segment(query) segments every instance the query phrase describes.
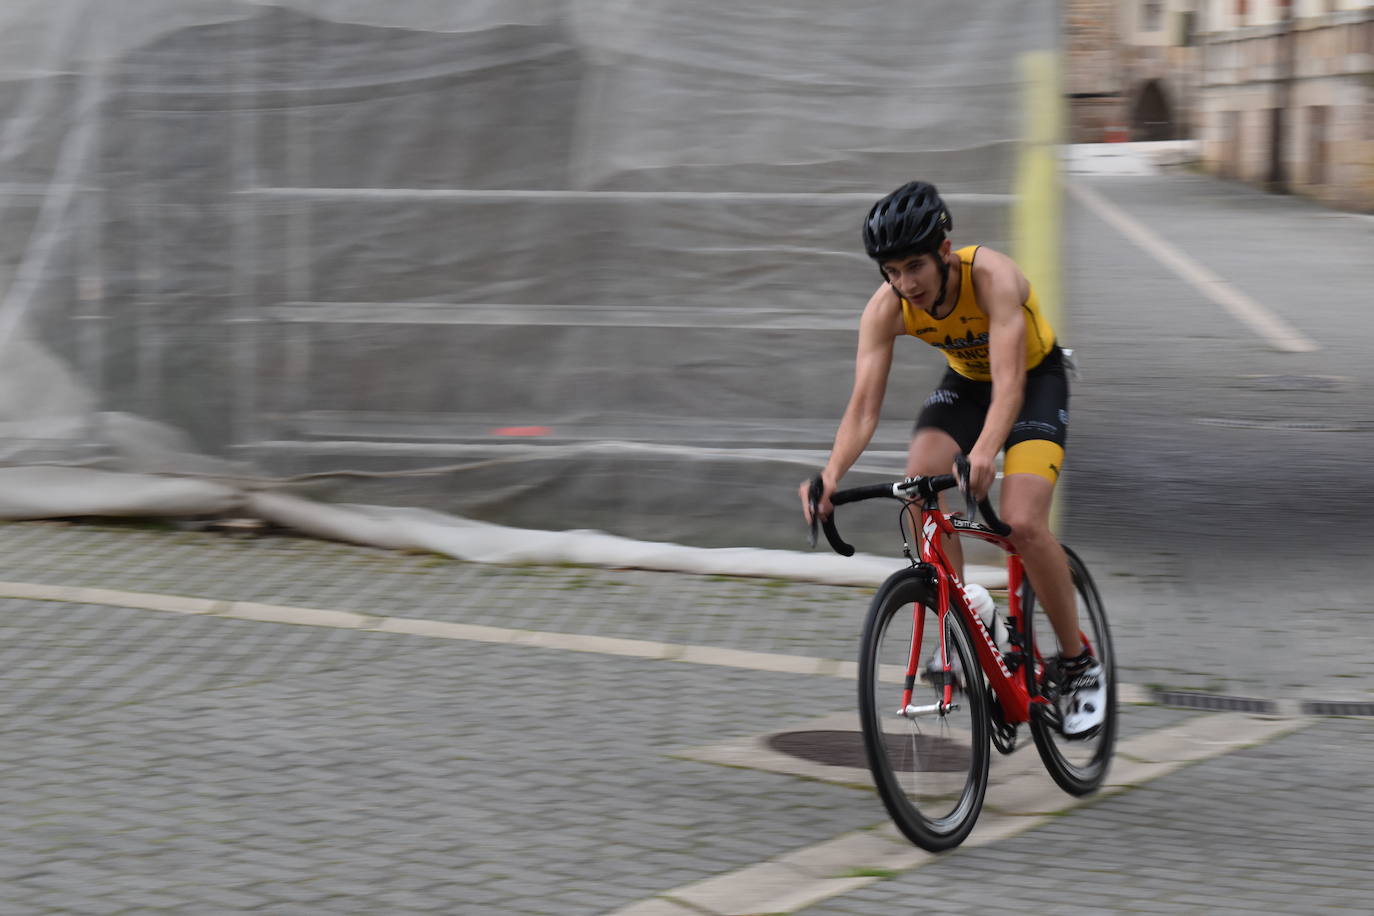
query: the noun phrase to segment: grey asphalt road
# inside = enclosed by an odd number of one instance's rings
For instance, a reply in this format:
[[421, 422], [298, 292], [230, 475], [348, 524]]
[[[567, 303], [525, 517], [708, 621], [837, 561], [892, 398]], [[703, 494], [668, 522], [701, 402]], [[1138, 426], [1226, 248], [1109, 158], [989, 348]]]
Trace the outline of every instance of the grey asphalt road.
[[1336, 693], [1348, 699], [1374, 700], [1374, 665], [1369, 661], [1367, 560], [1374, 545], [1374, 473], [1368, 459], [1373, 444], [1374, 318], [1367, 305], [1374, 282], [1374, 218], [1348, 214], [1183, 171], [1145, 177], [1071, 178], [1316, 341], [1314, 353], [1281, 353], [1223, 310], [1201, 290], [1069, 195], [1066, 238], [1067, 340], [1078, 348], [1085, 378], [1074, 390], [1064, 536], [1088, 556], [1110, 601], [1124, 661], [1136, 680], [1276, 698]]

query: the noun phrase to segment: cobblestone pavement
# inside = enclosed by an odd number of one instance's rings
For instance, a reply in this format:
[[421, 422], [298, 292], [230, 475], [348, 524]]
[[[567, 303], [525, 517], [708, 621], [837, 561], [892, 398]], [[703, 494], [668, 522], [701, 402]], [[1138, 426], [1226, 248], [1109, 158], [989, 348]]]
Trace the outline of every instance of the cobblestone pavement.
[[[316, 626], [298, 626], [53, 601], [0, 601], [0, 660], [6, 740], [0, 747], [0, 913], [597, 914], [886, 822], [869, 790], [759, 770], [716, 766], [674, 756], [691, 747], [778, 730], [854, 706], [850, 680]], [[1374, 722], [1320, 718], [1292, 736], [1216, 758], [1067, 814], [1018, 837], [963, 851], [830, 899], [806, 913], [900, 912], [937, 894], [942, 909], [1063, 909], [1061, 888], [1080, 886], [1076, 856], [1087, 857], [1091, 887], [1073, 898], [1083, 912], [1161, 908], [1210, 913], [1222, 903], [1254, 911], [1298, 900], [1306, 913], [1368, 897], [1374, 788], [1367, 774]], [[26, 523], [0, 526], [7, 580], [327, 608], [547, 631], [658, 640], [796, 655], [851, 658], [868, 595], [865, 590], [627, 571], [487, 567], [292, 538], [241, 538], [139, 526]], [[1133, 705], [1124, 712], [1125, 737], [1147, 734], [1200, 715], [1186, 710]]]

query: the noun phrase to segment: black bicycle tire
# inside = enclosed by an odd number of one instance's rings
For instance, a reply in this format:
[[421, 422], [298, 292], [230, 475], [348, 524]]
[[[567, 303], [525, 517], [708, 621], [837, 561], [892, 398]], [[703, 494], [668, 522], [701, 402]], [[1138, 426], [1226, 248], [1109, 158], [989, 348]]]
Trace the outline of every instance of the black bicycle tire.
[[[1110, 768], [1118, 729], [1117, 679], [1114, 653], [1106, 613], [1098, 591], [1082, 559], [1069, 548], [1063, 547], [1067, 556], [1075, 591], [1081, 596], [1084, 608], [1093, 619], [1091, 624], [1096, 635], [1094, 651], [1106, 674], [1107, 688], [1107, 705], [1102, 727], [1095, 737], [1097, 744], [1089, 764], [1082, 767], [1072, 764], [1062, 755], [1054, 740], [1055, 726], [1033, 710], [1030, 722], [1030, 730], [1043, 764], [1056, 784], [1067, 793], [1077, 796], [1089, 795], [1101, 787]], [[1034, 593], [1027, 577], [1022, 588], [1022, 611], [1026, 621], [1025, 630], [1033, 633]], [[1027, 679], [1033, 696], [1040, 692], [1040, 686], [1033, 683], [1036, 665], [1026, 665]]]
[[[985, 685], [982, 676], [972, 678], [966, 687], [972, 730], [971, 780], [966, 784], [957, 810], [949, 818], [931, 819], [920, 812], [901, 790], [895, 770], [888, 759], [881, 724], [877, 721], [878, 699], [874, 694], [874, 670], [885, 627], [900, 609], [916, 603], [933, 608], [927, 582], [906, 570], [890, 576], [874, 597], [864, 626], [859, 663], [859, 705], [865, 752], [877, 791], [894, 824], [911, 842], [927, 851], [938, 852], [958, 846], [970, 833], [979, 817], [987, 787], [990, 759], [990, 737], [987, 708], [984, 698]], [[949, 615], [960, 636], [955, 641], [963, 670], [981, 672], [965, 622], [954, 612]]]

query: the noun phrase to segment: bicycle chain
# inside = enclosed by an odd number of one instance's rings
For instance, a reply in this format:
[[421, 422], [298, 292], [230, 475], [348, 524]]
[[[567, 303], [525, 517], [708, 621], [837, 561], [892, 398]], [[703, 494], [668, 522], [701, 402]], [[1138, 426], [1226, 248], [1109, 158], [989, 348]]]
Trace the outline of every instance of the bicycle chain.
[[1004, 756], [1012, 753], [1017, 748], [1018, 732], [1018, 725], [1005, 723], [1000, 704], [995, 695], [990, 691], [986, 694], [990, 721], [992, 726], [991, 739], [993, 746]]

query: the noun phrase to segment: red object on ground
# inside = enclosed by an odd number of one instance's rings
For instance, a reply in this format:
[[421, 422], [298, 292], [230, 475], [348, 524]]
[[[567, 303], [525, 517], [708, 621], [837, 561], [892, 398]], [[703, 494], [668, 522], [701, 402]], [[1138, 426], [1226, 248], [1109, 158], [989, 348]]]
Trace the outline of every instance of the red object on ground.
[[490, 434], [499, 436], [522, 437], [535, 437], [549, 435], [551, 428], [543, 426], [511, 426], [491, 429]]

